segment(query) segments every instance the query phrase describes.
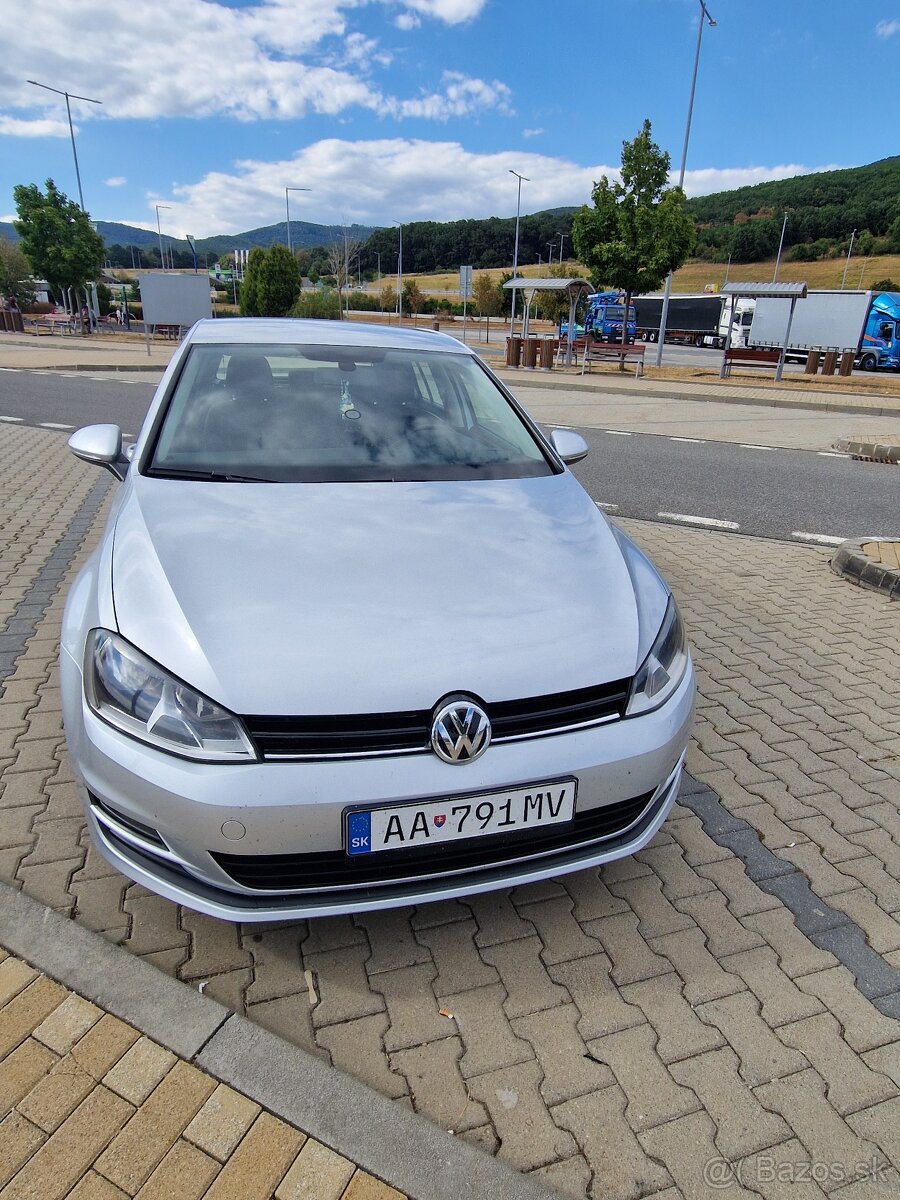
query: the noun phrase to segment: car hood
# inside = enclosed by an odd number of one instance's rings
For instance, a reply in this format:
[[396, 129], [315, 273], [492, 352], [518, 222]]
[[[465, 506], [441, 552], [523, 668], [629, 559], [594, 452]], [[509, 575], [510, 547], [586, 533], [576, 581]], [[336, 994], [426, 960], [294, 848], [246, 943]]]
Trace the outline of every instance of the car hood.
[[276, 714], [372, 712], [429, 708], [448, 693], [462, 691], [493, 702], [590, 686], [630, 676], [636, 671], [639, 625], [631, 577], [611, 528], [569, 472], [545, 478], [464, 482], [344, 483], [307, 485], [188, 482], [130, 476], [115, 527], [112, 573], [114, 607], [120, 634], [173, 673], [237, 713]]

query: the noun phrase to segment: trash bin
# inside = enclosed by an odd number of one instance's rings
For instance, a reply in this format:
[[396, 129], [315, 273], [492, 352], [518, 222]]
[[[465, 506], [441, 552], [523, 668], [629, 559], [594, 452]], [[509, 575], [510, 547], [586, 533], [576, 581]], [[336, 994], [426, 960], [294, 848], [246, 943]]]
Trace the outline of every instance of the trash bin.
[[836, 351], [825, 351], [822, 371], [823, 375], [833, 375], [836, 369], [838, 356]]
[[540, 352], [540, 364], [541, 369], [546, 370], [552, 369], [554, 356], [557, 343], [555, 339], [551, 336], [545, 336], [541, 339]]
[[14, 311], [7, 314], [11, 321], [11, 327], [13, 332], [24, 332], [24, 321], [21, 311]]
[[518, 368], [521, 364], [522, 346], [522, 338], [517, 336], [507, 337], [506, 366]]
[[524, 352], [524, 368], [533, 370], [535, 368], [537, 359], [538, 338], [530, 336], [525, 339]]
[[5, 331], [12, 331], [11, 313], [5, 309], [0, 309], [0, 330]]
[[853, 350], [845, 350], [840, 356], [839, 373], [840, 376], [850, 376], [852, 372], [855, 356]]
[[817, 350], [811, 350], [808, 354], [804, 371], [807, 374], [818, 374], [821, 358], [821, 352]]
[[440, 327], [440, 324], [438, 320], [432, 321], [432, 329], [435, 331], [439, 331]]

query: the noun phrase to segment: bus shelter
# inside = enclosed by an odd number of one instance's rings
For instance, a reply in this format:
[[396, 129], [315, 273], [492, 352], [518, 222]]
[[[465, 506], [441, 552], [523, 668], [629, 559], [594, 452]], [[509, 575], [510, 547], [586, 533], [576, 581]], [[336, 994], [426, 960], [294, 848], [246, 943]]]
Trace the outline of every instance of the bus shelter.
[[[807, 298], [807, 283], [783, 283], [736, 282], [725, 284], [721, 289], [720, 294], [735, 298], [742, 297], [755, 299], [768, 298], [790, 300], [790, 306], [786, 323], [785, 333], [774, 377], [775, 381], [781, 381], [786, 353], [797, 300]], [[725, 378], [727, 358], [731, 343], [732, 322], [729, 321], [720, 370], [720, 378]]]
[[[503, 286], [505, 290], [521, 290], [525, 295], [526, 305], [522, 336], [527, 339], [530, 307], [537, 292], [550, 292], [565, 293], [569, 300], [569, 309], [568, 328], [571, 332], [575, 327], [575, 311], [578, 301], [582, 294], [587, 295], [595, 290], [589, 280], [582, 277], [560, 278], [545, 278], [517, 277], [507, 281]], [[568, 337], [567, 342], [565, 366], [570, 366], [572, 361], [572, 339]]]

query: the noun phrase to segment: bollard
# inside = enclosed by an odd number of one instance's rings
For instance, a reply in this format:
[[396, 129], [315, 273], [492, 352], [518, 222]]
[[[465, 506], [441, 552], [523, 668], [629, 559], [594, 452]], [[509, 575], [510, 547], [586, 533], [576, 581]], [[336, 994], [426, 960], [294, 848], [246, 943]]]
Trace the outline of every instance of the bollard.
[[520, 367], [522, 348], [522, 338], [518, 336], [507, 337], [506, 366], [516, 368]]
[[809, 351], [804, 369], [804, 373], [809, 374], [818, 374], [821, 358], [821, 352], [816, 350]]

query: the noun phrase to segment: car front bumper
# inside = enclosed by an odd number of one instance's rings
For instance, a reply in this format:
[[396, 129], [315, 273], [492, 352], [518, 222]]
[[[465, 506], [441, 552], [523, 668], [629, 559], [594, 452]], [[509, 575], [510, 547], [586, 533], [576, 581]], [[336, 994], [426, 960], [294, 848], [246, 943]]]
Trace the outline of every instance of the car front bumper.
[[[379, 909], [456, 897], [545, 879], [633, 854], [651, 840], [674, 804], [693, 715], [695, 685], [691, 666], [676, 692], [657, 712], [570, 732], [494, 745], [476, 762], [448, 766], [431, 753], [323, 761], [268, 761], [246, 764], [196, 763], [165, 754], [123, 735], [96, 717], [84, 703], [80, 667], [65, 649], [61, 657], [63, 709], [69, 751], [94, 842], [109, 862], [130, 878], [189, 908], [231, 921], [270, 921]], [[345, 810], [484, 793], [577, 778], [576, 818], [569, 838], [555, 838], [551, 846], [516, 844], [516, 834], [501, 847], [484, 842], [484, 856], [469, 853], [467, 866], [449, 869], [440, 853], [429, 863], [407, 866], [403, 851], [365, 856], [367, 868], [356, 882], [343, 849]], [[258, 863], [298, 864], [289, 886], [243, 885], [228, 870], [246, 856]], [[624, 815], [605, 822], [614, 829], [597, 837], [606, 815], [620, 812]], [[317, 865], [309, 881], [304, 879], [304, 863]], [[333, 862], [333, 873], [318, 867]]]

